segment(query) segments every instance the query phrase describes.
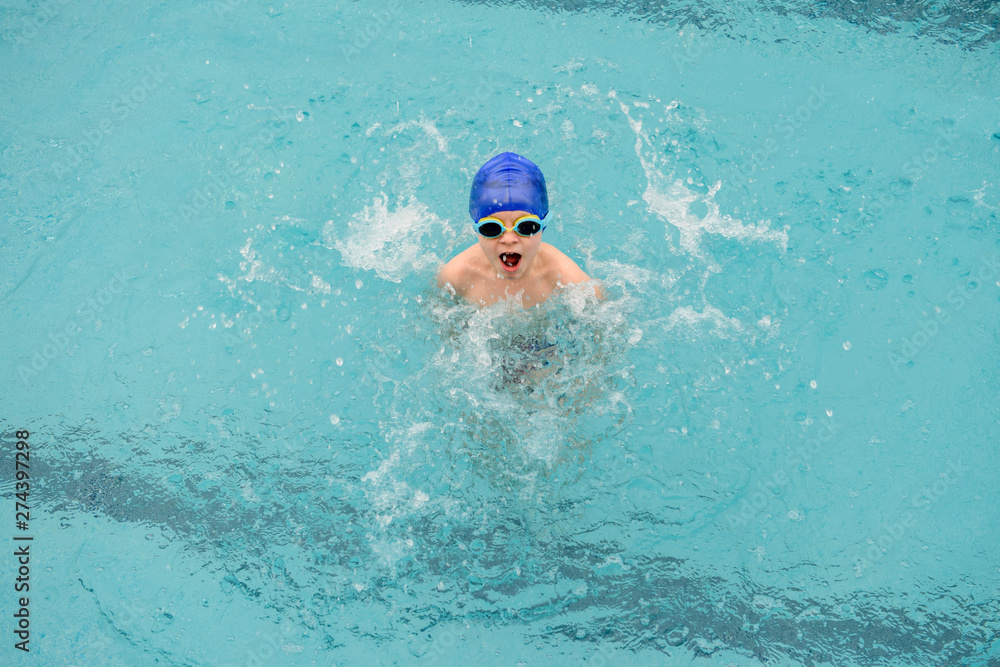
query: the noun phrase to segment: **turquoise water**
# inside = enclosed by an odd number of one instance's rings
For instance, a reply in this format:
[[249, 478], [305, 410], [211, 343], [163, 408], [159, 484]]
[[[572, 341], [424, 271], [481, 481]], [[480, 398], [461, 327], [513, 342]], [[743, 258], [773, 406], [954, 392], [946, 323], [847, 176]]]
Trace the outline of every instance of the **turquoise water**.
[[[14, 538], [14, 431], [31, 430], [31, 656], [13, 649], [15, 559], [2, 558], [3, 664], [179, 664], [998, 665], [998, 319], [1000, 311], [998, 6], [987, 2], [833, 3], [418, 2], [87, 4], [52, 1], [0, 9], [0, 196], [0, 271], [4, 536]], [[475, 312], [432, 287], [437, 266], [474, 241], [466, 214], [469, 181], [479, 164], [503, 149], [527, 154], [547, 173], [552, 208], [545, 237], [606, 286], [605, 302], [570, 289], [530, 313], [502, 305]], [[556, 344], [550, 357], [529, 351], [540, 338]]]

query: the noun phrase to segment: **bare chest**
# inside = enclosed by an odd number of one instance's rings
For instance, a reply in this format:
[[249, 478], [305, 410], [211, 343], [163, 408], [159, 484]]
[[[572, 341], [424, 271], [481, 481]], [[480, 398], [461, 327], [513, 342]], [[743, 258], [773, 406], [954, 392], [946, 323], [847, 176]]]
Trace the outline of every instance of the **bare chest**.
[[465, 292], [465, 298], [479, 306], [488, 306], [511, 299], [518, 300], [523, 308], [530, 308], [546, 300], [552, 293], [552, 286], [543, 280], [519, 281], [518, 282], [500, 279], [484, 279], [472, 283]]

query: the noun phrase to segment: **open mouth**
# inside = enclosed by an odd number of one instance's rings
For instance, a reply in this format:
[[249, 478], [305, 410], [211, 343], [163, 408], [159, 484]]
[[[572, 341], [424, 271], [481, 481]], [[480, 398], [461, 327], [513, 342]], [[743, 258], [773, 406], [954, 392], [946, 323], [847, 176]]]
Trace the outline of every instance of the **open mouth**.
[[501, 253], [500, 258], [503, 266], [506, 271], [513, 272], [517, 270], [520, 264], [521, 259], [521, 255], [517, 253]]

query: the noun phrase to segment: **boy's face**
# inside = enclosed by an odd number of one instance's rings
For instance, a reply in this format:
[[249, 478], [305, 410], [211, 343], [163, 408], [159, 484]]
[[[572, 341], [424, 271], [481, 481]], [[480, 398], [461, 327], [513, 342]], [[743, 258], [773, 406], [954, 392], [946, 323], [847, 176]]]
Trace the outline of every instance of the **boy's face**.
[[[500, 276], [507, 279], [520, 279], [529, 273], [541, 245], [542, 231], [530, 237], [521, 237], [511, 229], [505, 229], [500, 237], [491, 239], [477, 234], [478, 242], [487, 259]], [[498, 211], [491, 216], [505, 222], [505, 227], [509, 227], [519, 218], [530, 214], [525, 211]]]

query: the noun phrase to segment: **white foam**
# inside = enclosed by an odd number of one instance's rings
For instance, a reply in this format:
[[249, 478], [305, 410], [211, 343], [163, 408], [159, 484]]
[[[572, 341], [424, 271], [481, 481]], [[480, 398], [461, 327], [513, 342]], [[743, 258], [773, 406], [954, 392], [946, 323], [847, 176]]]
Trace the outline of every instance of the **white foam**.
[[555, 68], [555, 72], [569, 74], [571, 75], [585, 68], [585, 66], [579, 58], [572, 58], [570, 61], [563, 65]]
[[690, 306], [682, 306], [675, 309], [667, 319], [666, 328], [671, 331], [678, 331], [693, 338], [697, 339], [700, 331], [707, 327], [715, 335], [722, 338], [735, 338], [743, 332], [743, 324], [737, 319], [728, 317], [719, 309], [711, 305], [707, 305], [701, 313]]
[[349, 221], [346, 230], [338, 229], [337, 224], [332, 221], [327, 222], [323, 230], [324, 240], [340, 252], [346, 265], [356, 269], [373, 270], [382, 278], [397, 283], [417, 272], [436, 268], [440, 263], [439, 257], [427, 247], [431, 241], [423, 236], [433, 237], [434, 228], [444, 226], [441, 220], [416, 199], [411, 199], [408, 204], [394, 210], [388, 208], [386, 196], [374, 198], [373, 204], [364, 208]]
[[570, 143], [577, 138], [577, 136], [574, 123], [568, 119], [564, 119], [560, 127], [563, 139], [568, 143]]
[[676, 271], [669, 269], [656, 271], [621, 262], [613, 259], [605, 261], [590, 259], [587, 266], [597, 272], [606, 283], [624, 286], [630, 285], [640, 293], [650, 293], [659, 289], [668, 290], [674, 286], [678, 280]]
[[316, 291], [325, 294], [331, 294], [331, 286], [319, 276], [315, 274], [312, 274], [312, 278], [311, 287]]
[[243, 257], [244, 261], [240, 263], [240, 268], [245, 273], [237, 279], [252, 283], [256, 280], [261, 280], [265, 282], [275, 282], [277, 274], [273, 267], [268, 266], [258, 259], [256, 253], [251, 247], [252, 243], [252, 239], [248, 238], [246, 244], [240, 249], [240, 253]]
[[558, 421], [561, 416], [554, 412], [541, 412], [532, 414], [528, 417], [523, 440], [520, 448], [522, 453], [550, 468], [554, 465], [558, 454], [563, 447], [562, 434]]
[[[330, 293], [330, 285], [317, 275], [309, 273], [312, 279], [309, 288], [297, 285], [259, 257], [257, 251], [252, 248], [254, 242], [253, 238], [248, 238], [244, 246], [240, 248], [240, 253], [244, 259], [238, 264], [242, 273], [236, 277], [232, 278], [222, 273], [217, 274], [217, 279], [225, 285], [233, 295], [239, 295], [251, 304], [257, 305], [255, 300], [250, 296], [243, 293], [240, 287], [241, 282], [251, 283], [260, 282], [282, 286], [298, 292], [307, 292], [311, 289], [315, 292]], [[232, 325], [223, 323], [228, 327]]]
[[[644, 163], [648, 180], [648, 185], [643, 197], [652, 212], [679, 229], [681, 247], [692, 255], [701, 256], [700, 242], [704, 233], [711, 233], [745, 242], [774, 243], [784, 251], [787, 247], [788, 237], [786, 231], [770, 230], [768, 221], [762, 221], [757, 225], [744, 225], [741, 221], [721, 212], [714, 198], [722, 183], [717, 181], [706, 194], [702, 195], [688, 188], [679, 178], [668, 185], [661, 173]], [[697, 201], [701, 202], [707, 207], [707, 213], [703, 219], [691, 211], [691, 204]], [[641, 146], [637, 140], [637, 152]]]
[[[742, 221], [722, 213], [714, 197], [721, 187], [721, 181], [715, 183], [704, 195], [688, 188], [681, 179], [671, 179], [656, 167], [656, 148], [643, 130], [641, 120], [632, 118], [629, 107], [619, 100], [619, 105], [631, 128], [636, 134], [635, 151], [647, 178], [647, 186], [643, 196], [650, 210], [660, 218], [680, 230], [680, 246], [691, 255], [702, 257], [700, 242], [705, 233], [716, 234], [745, 242], [774, 243], [784, 251], [787, 247], [788, 236], [784, 230], [771, 230], [769, 221], [763, 219], [756, 224], [744, 225]], [[696, 202], [704, 204], [707, 210], [706, 216], [700, 217], [691, 211], [691, 205]], [[648, 146], [651, 153], [648, 160], [643, 146]], [[609, 96], [617, 100], [613, 91]]]
[[[448, 152], [448, 141], [432, 121], [422, 116], [419, 120], [415, 120], [399, 123], [387, 129], [387, 134], [399, 133], [408, 129], [415, 128], [420, 128], [431, 139], [437, 144], [439, 151], [448, 157], [453, 157]], [[374, 126], [369, 130], [373, 132], [376, 128]]]

